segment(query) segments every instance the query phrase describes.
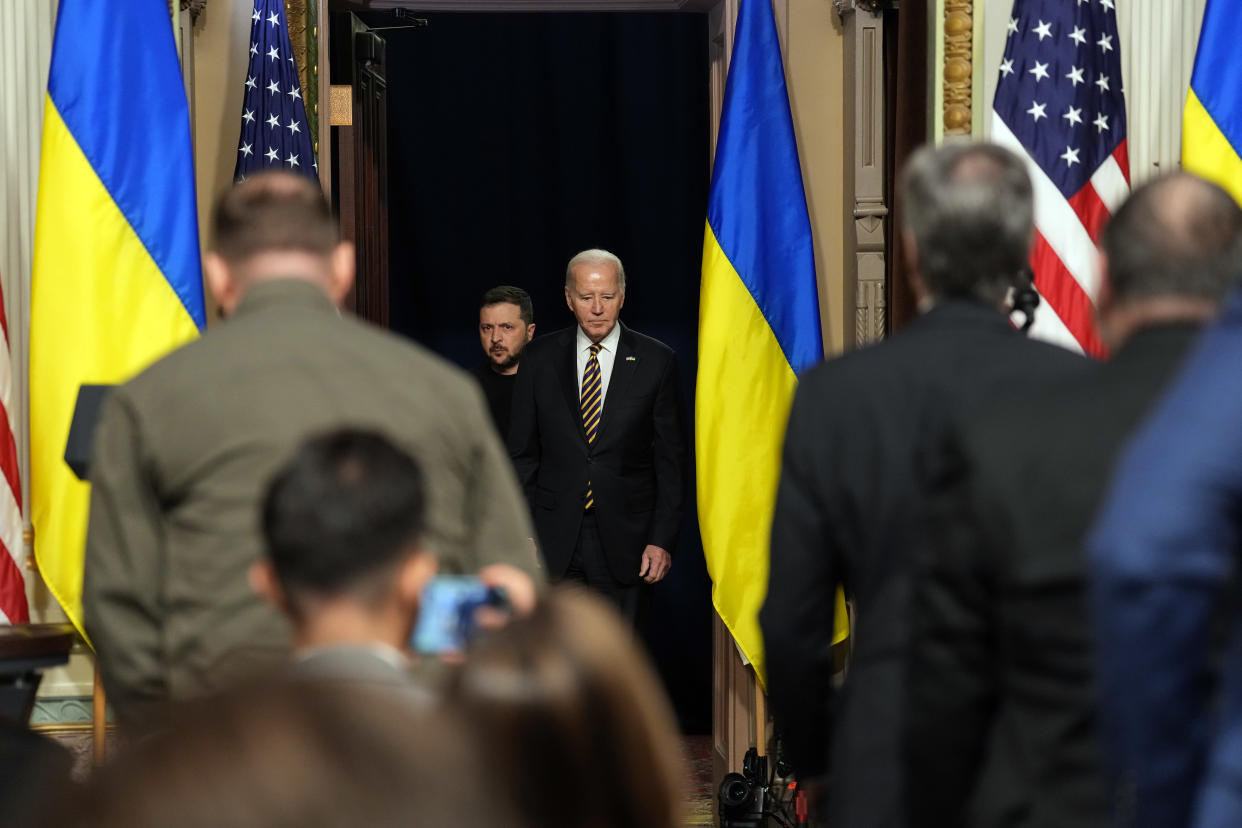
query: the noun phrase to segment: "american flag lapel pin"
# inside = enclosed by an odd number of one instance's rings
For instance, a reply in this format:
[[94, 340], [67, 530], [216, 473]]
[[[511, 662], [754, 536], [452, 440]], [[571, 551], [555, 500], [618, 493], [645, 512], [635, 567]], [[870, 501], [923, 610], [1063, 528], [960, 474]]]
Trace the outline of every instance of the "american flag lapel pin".
[[634, 356], [630, 355], [625, 358], [625, 361], [630, 362], [637, 362], [637, 358]]

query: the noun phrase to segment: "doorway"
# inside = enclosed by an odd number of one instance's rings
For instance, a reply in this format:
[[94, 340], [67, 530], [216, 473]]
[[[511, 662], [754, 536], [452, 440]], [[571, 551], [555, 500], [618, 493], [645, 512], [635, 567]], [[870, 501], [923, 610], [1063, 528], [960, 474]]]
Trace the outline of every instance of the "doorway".
[[[466, 368], [483, 360], [476, 330], [479, 297], [497, 283], [523, 286], [533, 297], [538, 335], [571, 325], [562, 290], [566, 261], [581, 249], [603, 246], [624, 261], [629, 285], [623, 322], [666, 343], [677, 352], [688, 421], [692, 419], [702, 241], [710, 166], [708, 18], [705, 13], [419, 13], [361, 10], [354, 19], [383, 40], [383, 47], [370, 44], [348, 59], [361, 66], [360, 51], [383, 74], [386, 103], [386, 198], [351, 215], [360, 251], [372, 245], [370, 223], [359, 220], [362, 211], [387, 218], [386, 262], [359, 260], [360, 296], [387, 295], [382, 317], [359, 312]], [[651, 594], [646, 640], [685, 731], [707, 733], [711, 725], [712, 609], [691, 491], [673, 571]], [[335, 193], [343, 212], [379, 193], [380, 187], [354, 184]], [[344, 164], [357, 171], [361, 141], [340, 132], [351, 160], [333, 158], [334, 177], [339, 186]], [[333, 20], [332, 34], [346, 30], [357, 44], [361, 28]], [[361, 129], [355, 88], [354, 134]], [[336, 74], [340, 43], [331, 46]]]

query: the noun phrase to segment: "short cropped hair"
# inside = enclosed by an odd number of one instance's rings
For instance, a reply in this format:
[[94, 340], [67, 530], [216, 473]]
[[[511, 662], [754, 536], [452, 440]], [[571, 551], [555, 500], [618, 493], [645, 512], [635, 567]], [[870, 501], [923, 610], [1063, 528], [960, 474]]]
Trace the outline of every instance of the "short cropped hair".
[[501, 303], [508, 303], [516, 305], [519, 309], [519, 316], [527, 326], [534, 323], [532, 300], [526, 291], [518, 287], [506, 285], [500, 285], [492, 288], [485, 292], [480, 303], [480, 310], [486, 307]]
[[211, 250], [233, 265], [258, 254], [273, 251], [300, 251], [327, 258], [340, 242], [340, 230], [321, 189], [307, 177], [279, 171], [265, 171], [251, 176], [233, 187], [220, 198], [213, 211]]
[[1242, 209], [1222, 187], [1187, 173], [1175, 173], [1149, 181], [1135, 190], [1106, 225], [1100, 243], [1108, 259], [1109, 278], [1115, 300], [1120, 303], [1162, 296], [1174, 296], [1219, 302], [1237, 281], [1242, 265]]
[[307, 440], [272, 480], [262, 508], [262, 525], [268, 557], [296, 615], [303, 597], [334, 597], [349, 593], [366, 604], [384, 594], [399, 563], [416, 548], [423, 530], [425, 497], [423, 475], [416, 461], [378, 433], [344, 428]]
[[624, 293], [626, 286], [626, 280], [624, 267], [621, 261], [615, 254], [603, 249], [589, 249], [579, 252], [567, 264], [565, 284], [567, 288], [573, 286], [573, 271], [576, 266], [584, 264], [598, 266], [606, 264], [611, 264], [617, 269], [619, 291]]
[[1022, 161], [1006, 149], [985, 142], [953, 141], [938, 147], [924, 147], [913, 153], [902, 175], [905, 227], [914, 236], [919, 270], [931, 294], [938, 298], [969, 298], [998, 305], [1026, 269], [1033, 232], [1033, 186]]

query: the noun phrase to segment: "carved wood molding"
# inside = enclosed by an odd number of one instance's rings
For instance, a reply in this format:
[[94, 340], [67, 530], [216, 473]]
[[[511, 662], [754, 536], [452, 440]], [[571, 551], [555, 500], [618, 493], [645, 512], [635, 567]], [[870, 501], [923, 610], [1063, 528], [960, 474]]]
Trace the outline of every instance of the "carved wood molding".
[[198, 18], [206, 7], [207, 0], [181, 0], [180, 5], [180, 10], [190, 12], [191, 24], [197, 23]]
[[[307, 53], [308, 5], [306, 0], [284, 0], [288, 29], [288, 33], [298, 70], [300, 87], [305, 91], [309, 88], [307, 81]], [[310, 100], [305, 95], [303, 100]]]
[[945, 135], [969, 135], [972, 127], [972, 95], [974, 4], [971, 0], [944, 0], [944, 68], [943, 122]]

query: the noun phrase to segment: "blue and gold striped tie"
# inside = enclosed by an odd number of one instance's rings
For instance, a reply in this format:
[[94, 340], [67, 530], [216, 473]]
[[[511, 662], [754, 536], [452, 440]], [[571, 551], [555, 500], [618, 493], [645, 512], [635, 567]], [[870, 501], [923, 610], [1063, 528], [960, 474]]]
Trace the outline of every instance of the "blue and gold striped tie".
[[[580, 398], [583, 423], [588, 443], [593, 444], [597, 436], [602, 409], [602, 383], [598, 355], [602, 345], [595, 343], [589, 346], [590, 352], [583, 374]], [[594, 497], [590, 482], [588, 481], [583, 509], [591, 509], [594, 505]]]

